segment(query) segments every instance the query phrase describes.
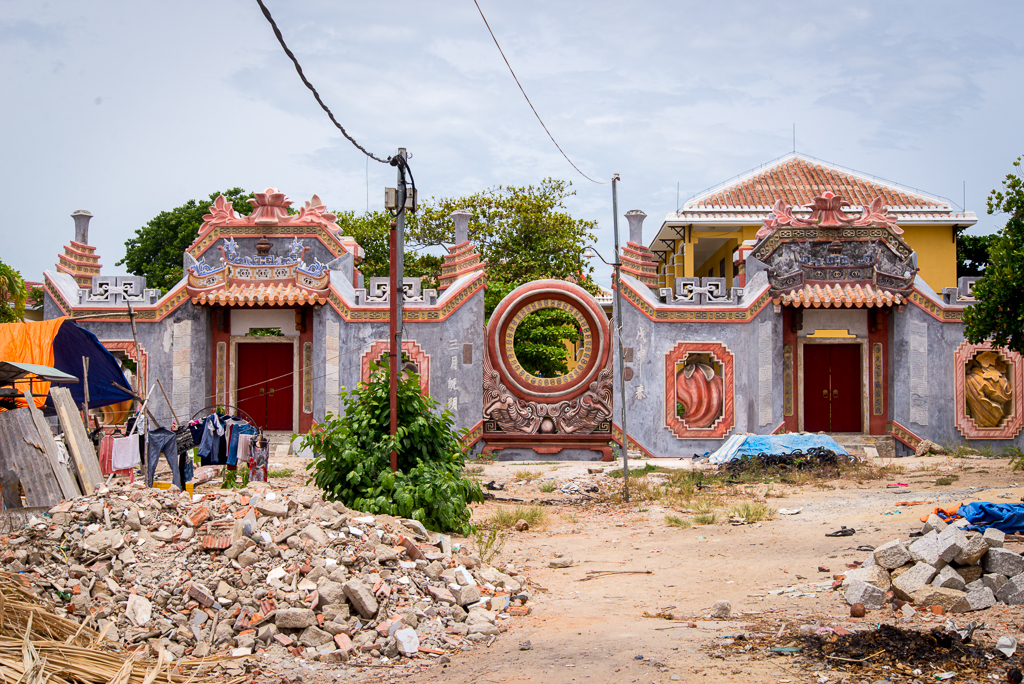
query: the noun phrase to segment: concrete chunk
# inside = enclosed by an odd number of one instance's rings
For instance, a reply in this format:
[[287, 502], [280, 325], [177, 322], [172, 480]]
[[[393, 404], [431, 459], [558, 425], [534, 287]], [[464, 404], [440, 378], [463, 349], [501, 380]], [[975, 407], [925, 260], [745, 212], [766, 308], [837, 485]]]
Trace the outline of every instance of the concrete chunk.
[[876, 548], [873, 553], [873, 557], [877, 565], [887, 570], [890, 570], [902, 566], [911, 560], [911, 556], [904, 545], [900, 540], [893, 540]]
[[960, 591], [964, 591], [966, 584], [963, 577], [951, 566], [946, 566], [939, 571], [935, 578], [931, 582], [932, 586], [937, 587], [953, 589]]
[[843, 582], [843, 586], [848, 586], [856, 581], [862, 581], [875, 586], [885, 592], [889, 590], [891, 583], [889, 573], [879, 565], [863, 568], [859, 568], [847, 571]]
[[1024, 575], [1018, 575], [1011, 578], [1000, 587], [995, 593], [995, 598], [1009, 605], [1019, 605], [1024, 604]]
[[986, 586], [967, 593], [961, 598], [951, 607], [950, 612], [961, 613], [985, 609], [995, 605], [996, 599], [991, 589]]
[[867, 609], [875, 610], [879, 609], [884, 605], [885, 601], [886, 592], [879, 588], [861, 580], [854, 580], [846, 589], [844, 596], [849, 605], [860, 603]]
[[982, 576], [981, 580], [984, 586], [991, 588], [993, 592], [997, 592], [1008, 580], [1006, 576], [994, 573], [992, 574], [986, 574]]
[[459, 605], [464, 607], [481, 599], [481, 595], [479, 589], [476, 584], [465, 586], [458, 585], [456, 582], [448, 585], [449, 590]]
[[908, 549], [912, 559], [920, 563], [925, 563], [933, 567], [937, 564], [940, 558], [940, 553], [938, 541], [938, 532], [933, 530], [913, 542]]
[[914, 567], [900, 575], [892, 584], [892, 589], [895, 595], [902, 600], [909, 601], [913, 601], [913, 594], [927, 585], [935, 575], [937, 571], [933, 566], [923, 562], [919, 562]]
[[963, 550], [968, 544], [968, 540], [963, 531], [957, 527], [951, 526], [940, 532], [937, 539], [940, 559], [948, 563], [953, 561]]
[[351, 580], [344, 585], [344, 593], [355, 608], [365, 618], [371, 618], [375, 616], [378, 610], [378, 604], [371, 590], [365, 584], [358, 580]]
[[304, 629], [317, 623], [313, 610], [297, 608], [278, 609], [274, 616], [275, 624], [278, 629]]
[[300, 536], [312, 540], [321, 546], [325, 546], [329, 543], [329, 539], [325, 531], [318, 525], [314, 523], [310, 523], [304, 528], [300, 534]]
[[949, 611], [955, 603], [965, 596], [965, 592], [949, 588], [933, 587], [935, 586], [927, 585], [913, 594], [913, 598], [915, 605], [928, 607], [938, 605], [942, 606], [945, 611]]
[[1013, 552], [1000, 548], [991, 548], [982, 559], [983, 567], [986, 573], [995, 573], [1010, 577], [1014, 577], [1024, 572], [1024, 558]]
[[989, 527], [984, 533], [983, 537], [990, 548], [1001, 548], [1004, 546], [1005, 538], [1005, 533], [993, 527]]
[[980, 579], [983, 573], [983, 568], [979, 565], [961, 566], [955, 565], [951, 567], [959, 573], [966, 585], [969, 584]]
[[946, 529], [947, 525], [943, 520], [933, 513], [934, 514], [929, 515], [921, 531], [926, 534], [934, 530], [938, 532], [941, 532]]
[[981, 535], [976, 535], [966, 540], [968, 541], [954, 560], [957, 564], [967, 566], [972, 566], [980, 561], [988, 550], [989, 546]]

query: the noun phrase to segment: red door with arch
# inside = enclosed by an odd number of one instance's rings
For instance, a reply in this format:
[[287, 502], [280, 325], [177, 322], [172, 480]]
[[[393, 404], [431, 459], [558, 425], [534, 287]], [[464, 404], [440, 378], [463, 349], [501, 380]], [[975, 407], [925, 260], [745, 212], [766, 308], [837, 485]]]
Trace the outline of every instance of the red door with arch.
[[862, 428], [861, 346], [857, 344], [805, 344], [803, 348], [804, 402], [804, 431], [811, 432], [860, 433]]
[[258, 427], [273, 431], [290, 431], [294, 429], [293, 422], [294, 346], [290, 343], [241, 343], [237, 345], [237, 406], [250, 416]]

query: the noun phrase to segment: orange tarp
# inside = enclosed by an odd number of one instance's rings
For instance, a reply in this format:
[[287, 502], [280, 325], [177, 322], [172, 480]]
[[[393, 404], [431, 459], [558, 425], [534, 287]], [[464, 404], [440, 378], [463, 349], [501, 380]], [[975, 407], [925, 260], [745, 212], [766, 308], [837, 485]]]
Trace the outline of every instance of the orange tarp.
[[[0, 361], [35, 364], [53, 367], [54, 359], [53, 340], [66, 318], [66, 316], [39, 322], [12, 323], [0, 324]], [[46, 400], [50, 383], [42, 381], [32, 381], [36, 406], [42, 408]], [[28, 383], [19, 383], [17, 389], [28, 389]], [[19, 399], [18, 406], [24, 405], [24, 401]]]

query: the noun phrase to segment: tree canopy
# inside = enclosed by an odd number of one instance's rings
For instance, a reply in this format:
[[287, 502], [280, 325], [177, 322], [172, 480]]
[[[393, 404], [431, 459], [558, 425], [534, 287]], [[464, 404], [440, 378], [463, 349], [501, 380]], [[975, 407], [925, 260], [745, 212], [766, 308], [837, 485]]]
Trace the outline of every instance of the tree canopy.
[[[359, 267], [360, 272], [366, 277], [387, 277], [390, 272], [390, 223], [395, 219], [387, 212], [377, 210], [358, 215], [351, 211], [336, 211], [340, 234], [353, 237], [364, 250], [364, 258]], [[427, 281], [423, 286], [436, 288], [440, 277], [442, 257], [426, 254], [421, 254], [414, 250], [406, 249], [404, 253], [404, 273], [406, 277], [424, 277]], [[407, 223], [413, 223], [416, 219], [412, 213], [406, 216]]]
[[22, 322], [24, 317], [27, 293], [24, 281], [19, 271], [0, 261], [0, 323]]
[[990, 251], [996, 235], [960, 235], [957, 239], [957, 278], [979, 276], [983, 274], [990, 261]]
[[972, 289], [977, 302], [964, 311], [965, 337], [972, 343], [981, 343], [990, 338], [995, 345], [1009, 348], [1013, 351], [1024, 352], [1024, 297], [1020, 296], [1024, 288], [1024, 179], [1020, 174], [1022, 158], [1018, 157], [1014, 164], [1015, 172], [1007, 175], [1003, 182], [1003, 189], [990, 192], [987, 204], [989, 214], [1000, 212], [1007, 214], [1007, 222], [992, 239], [989, 255], [989, 264]]
[[161, 212], [144, 226], [136, 230], [135, 236], [125, 242], [126, 256], [115, 265], [126, 265], [129, 273], [147, 277], [147, 287], [159, 288], [164, 294], [183, 277], [182, 261], [183, 254], [196, 237], [203, 222], [203, 216], [209, 213], [209, 207], [218, 196], [222, 194], [233, 203], [233, 208], [238, 214], [250, 215], [254, 208], [246, 200], [254, 197], [253, 193], [235, 187], [228, 190], [210, 193], [209, 200], [190, 200], [177, 208]]

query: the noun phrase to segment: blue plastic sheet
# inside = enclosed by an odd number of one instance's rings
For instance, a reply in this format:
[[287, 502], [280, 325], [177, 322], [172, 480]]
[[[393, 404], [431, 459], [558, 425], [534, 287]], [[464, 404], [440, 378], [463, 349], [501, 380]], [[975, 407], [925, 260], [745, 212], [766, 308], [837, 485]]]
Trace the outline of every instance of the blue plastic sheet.
[[841, 455], [847, 455], [847, 451], [832, 438], [826, 435], [795, 433], [776, 435], [733, 435], [716, 451], [709, 458], [709, 464], [721, 464], [748, 456], [755, 456], [762, 453], [771, 454], [788, 454], [798, 450], [805, 452], [809, 449], [823, 447]]
[[[77, 326], [73, 321], [65, 320], [53, 339], [54, 367], [79, 378], [84, 378], [83, 356], [89, 357], [89, 376], [90, 408], [97, 408], [129, 400], [133, 396], [116, 387], [114, 383], [128, 389], [128, 383], [117, 361], [92, 332]], [[84, 400], [84, 384], [80, 382], [67, 386], [76, 405], [81, 405]]]
[[1007, 534], [1019, 532], [1024, 532], [1024, 504], [1009, 504], [986, 502], [974, 502], [961, 505], [957, 513], [972, 525], [968, 528], [983, 531], [989, 527], [993, 527]]

